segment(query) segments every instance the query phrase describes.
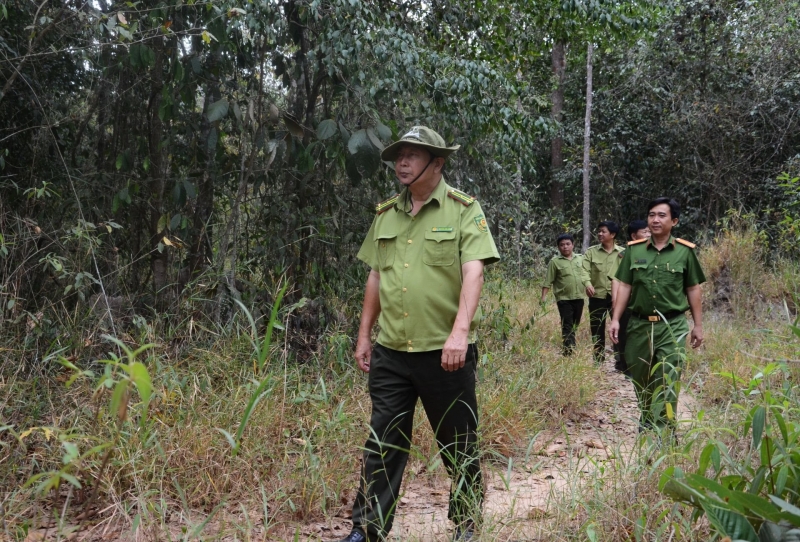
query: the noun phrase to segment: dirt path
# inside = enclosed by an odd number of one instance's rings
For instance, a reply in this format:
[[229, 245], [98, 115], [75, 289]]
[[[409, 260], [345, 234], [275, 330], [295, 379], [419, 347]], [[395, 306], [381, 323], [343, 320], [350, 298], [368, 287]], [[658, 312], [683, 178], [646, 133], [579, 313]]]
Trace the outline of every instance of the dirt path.
[[[601, 389], [605, 389], [576, 417], [565, 420], [561, 430], [543, 432], [536, 439], [531, 457], [526, 464], [513, 464], [510, 473], [502, 466], [491, 467], [486, 489], [485, 521], [491, 532], [481, 536], [482, 541], [532, 540], [538, 521], [551, 515], [555, 494], [567, 492], [595, 474], [598, 465], [615, 459], [615, 455], [631, 453], [638, 430], [638, 411], [633, 385], [613, 368], [613, 360], [609, 358], [603, 368]], [[410, 478], [404, 482], [404, 496], [400, 503], [390, 540], [413, 542], [434, 542], [451, 540], [451, 525], [447, 520], [448, 488], [446, 482]], [[309, 541], [332, 539], [346, 535], [351, 527], [349, 521], [337, 519], [326, 525], [311, 525], [303, 533]], [[682, 390], [678, 410], [680, 418], [693, 417], [697, 404], [690, 390]]]

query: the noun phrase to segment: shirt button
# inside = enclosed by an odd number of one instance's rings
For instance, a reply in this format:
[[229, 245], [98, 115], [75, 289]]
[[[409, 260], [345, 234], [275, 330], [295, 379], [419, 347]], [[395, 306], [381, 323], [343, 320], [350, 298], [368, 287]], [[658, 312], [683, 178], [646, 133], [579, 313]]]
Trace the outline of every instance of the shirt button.
[[654, 294], [653, 298], [655, 299], [656, 297]]
[[409, 345], [408, 350], [409, 352], [413, 351], [413, 347], [410, 347]]
[[381, 247], [384, 248], [385, 247], [385, 243], [381, 243]]
[[407, 242], [409, 243], [407, 244], [411, 244], [412, 242], [412, 241], [410, 238]]
[[406, 312], [405, 314], [404, 312], [404, 317], [408, 317], [409, 314]]
[[412, 345], [413, 343], [413, 341], [409, 340], [408, 343], [408, 345]]
[[407, 288], [405, 287], [403, 287], [402, 290], [403, 292], [407, 292]]
[[409, 266], [408, 262], [407, 264], [406, 262], [404, 265], [405, 268], [408, 268]]
[[652, 282], [656, 283], [658, 281], [655, 280]]

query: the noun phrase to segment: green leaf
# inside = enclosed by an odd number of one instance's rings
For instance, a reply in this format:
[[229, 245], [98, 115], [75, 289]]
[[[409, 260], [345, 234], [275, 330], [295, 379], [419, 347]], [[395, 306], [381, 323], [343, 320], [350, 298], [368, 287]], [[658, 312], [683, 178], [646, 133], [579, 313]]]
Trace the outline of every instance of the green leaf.
[[761, 438], [763, 434], [766, 418], [766, 411], [764, 406], [759, 406], [754, 409], [752, 420], [752, 448], [756, 450], [761, 443]]
[[338, 125], [340, 134], [343, 144], [347, 145], [349, 141], [350, 137], [350, 133], [342, 123], [340, 122]]
[[372, 149], [372, 145], [367, 134], [366, 130], [362, 129], [353, 133], [348, 142], [348, 149], [353, 156], [363, 150], [368, 151]]
[[172, 197], [173, 199], [173, 203], [178, 207], [182, 207], [186, 202], [186, 193], [183, 182], [179, 181], [174, 184]]
[[369, 140], [377, 150], [382, 151], [385, 147], [378, 137], [375, 131], [371, 128], [366, 130]]
[[140, 362], [135, 362], [129, 365], [129, 371], [130, 377], [136, 387], [143, 402], [146, 408], [151, 397], [152, 391], [152, 384], [149, 373], [145, 365]]
[[74, 476], [70, 474], [64, 472], [60, 472], [60, 477], [65, 480], [71, 484], [75, 487], [79, 489], [82, 487], [78, 479]]
[[181, 223], [181, 219], [182, 217], [180, 213], [176, 213], [178, 214], [173, 215], [170, 221], [170, 225], [169, 226], [170, 230], [175, 230], [179, 229]]
[[703, 507], [710, 522], [718, 532], [735, 540], [742, 540], [748, 542], [759, 542], [758, 537], [754, 529], [744, 516], [740, 514], [724, 508], [714, 505], [710, 503], [706, 503]]
[[304, 134], [304, 128], [297, 120], [287, 113], [283, 113], [283, 119], [290, 133], [294, 136], [298, 138], [303, 138]]
[[759, 542], [781, 542], [784, 530], [776, 524], [770, 521], [765, 521], [761, 526], [758, 533]]
[[207, 143], [207, 147], [208, 151], [213, 152], [217, 146], [218, 138], [218, 133], [216, 128], [212, 127], [209, 132]]
[[319, 140], [324, 140], [328, 139], [336, 134], [337, 129], [337, 125], [336, 121], [329, 119], [321, 121], [317, 128], [317, 136]]
[[226, 116], [228, 112], [229, 106], [227, 99], [223, 98], [209, 105], [206, 114], [208, 121], [213, 123], [222, 119]]
[[194, 199], [197, 195], [196, 187], [192, 182], [188, 180], [183, 180], [183, 184], [186, 195], [189, 199]]
[[380, 122], [379, 121], [376, 125], [375, 129], [380, 139], [387, 142], [391, 141], [392, 137], [392, 132], [391, 128]]
[[237, 449], [237, 446], [235, 441], [233, 437], [229, 432], [225, 430], [220, 428], [216, 428], [216, 430], [220, 432], [225, 437], [227, 441], [230, 445], [233, 450]]
[[123, 398], [128, 388], [129, 382], [128, 380], [120, 380], [116, 385], [113, 391], [109, 406], [109, 414], [111, 418], [115, 418], [121, 421], [125, 418], [127, 410], [127, 405], [123, 404]]

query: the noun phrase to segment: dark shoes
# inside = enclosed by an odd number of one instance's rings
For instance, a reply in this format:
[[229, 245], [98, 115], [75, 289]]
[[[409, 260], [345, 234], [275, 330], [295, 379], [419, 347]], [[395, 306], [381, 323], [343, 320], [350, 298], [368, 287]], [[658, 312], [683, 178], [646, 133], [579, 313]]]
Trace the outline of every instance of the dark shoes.
[[357, 530], [353, 530], [348, 536], [335, 542], [366, 542], [366, 536]]

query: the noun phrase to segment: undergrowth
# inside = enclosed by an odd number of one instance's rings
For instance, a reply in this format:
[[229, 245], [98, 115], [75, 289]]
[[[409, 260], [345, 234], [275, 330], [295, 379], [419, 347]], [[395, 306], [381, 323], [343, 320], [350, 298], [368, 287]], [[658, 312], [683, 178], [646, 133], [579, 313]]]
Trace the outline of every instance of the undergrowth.
[[[366, 437], [370, 406], [365, 377], [351, 360], [352, 342], [349, 328], [335, 323], [318, 332], [315, 349], [299, 363], [285, 329], [296, 303], [275, 312], [275, 335], [265, 342], [266, 320], [251, 322], [242, 310], [230, 327], [221, 330], [187, 318], [165, 341], [156, 322], [139, 322], [110, 341], [79, 321], [58, 336], [31, 338], [39, 324], [32, 323], [25, 336], [2, 333], [0, 347], [5, 361], [0, 372], [0, 479], [4, 538], [21, 540], [43, 526], [60, 538], [79, 528], [141, 535], [146, 539], [279, 539], [302, 531], [304, 525], [347, 516], [358, 482], [361, 447]], [[797, 380], [798, 342], [786, 326], [793, 321], [797, 270], [785, 261], [769, 269], [762, 253], [748, 249], [758, 240], [746, 232], [730, 231], [718, 244], [700, 253], [713, 281], [705, 287], [707, 300], [718, 290], [719, 268], [730, 269], [730, 295], [706, 318], [706, 347], [690, 356], [682, 381], [700, 402], [700, 414], [682, 425], [680, 446], [672, 447], [646, 438], [630, 446], [610, 441], [612, 459], [587, 465], [586, 459], [564, 473], [565, 487], [551, 494], [546, 511], [530, 515], [519, 530], [547, 540], [707, 540], [712, 531], [658, 489], [659, 476], [668, 468], [690, 469], [699, 462], [704, 443], [711, 437], [744, 454], [747, 437], [738, 428], [745, 415], [732, 404], [749, 400], [737, 392], [759, 367], [775, 361], [787, 368], [770, 376], [776, 386]], [[482, 304], [484, 323], [480, 333], [479, 401], [484, 468], [502, 478], [510, 467], [537, 470], [532, 448], [541, 430], [557, 430], [566, 418], [583, 411], [603, 389], [601, 374], [592, 364], [587, 324], [579, 328], [577, 355], [560, 357], [560, 331], [556, 306], [538, 304], [538, 283], [510, 283], [490, 274]], [[447, 483], [427, 421], [419, 408], [408, 475], [445, 488]], [[494, 516], [484, 529], [484, 540], [506, 540], [510, 519]], [[151, 388], [146, 398], [129, 368], [135, 362], [145, 369]], [[760, 274], [741, 271], [752, 258], [760, 258]], [[155, 345], [126, 358], [122, 347], [134, 349], [149, 342]], [[126, 377], [133, 383], [115, 392]]]

